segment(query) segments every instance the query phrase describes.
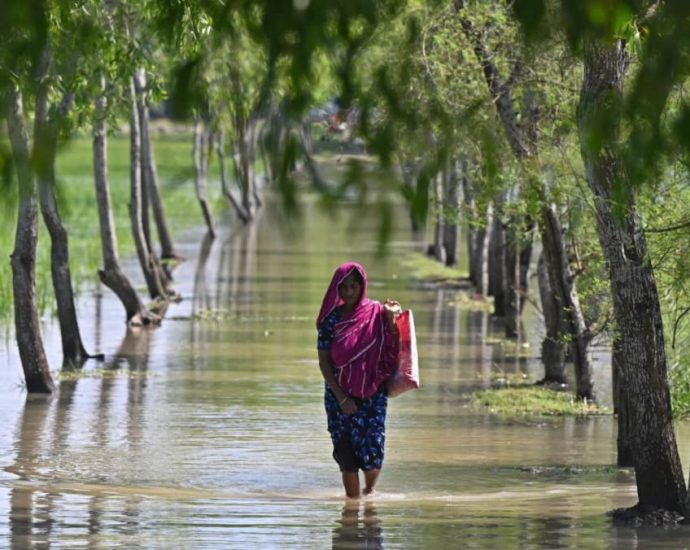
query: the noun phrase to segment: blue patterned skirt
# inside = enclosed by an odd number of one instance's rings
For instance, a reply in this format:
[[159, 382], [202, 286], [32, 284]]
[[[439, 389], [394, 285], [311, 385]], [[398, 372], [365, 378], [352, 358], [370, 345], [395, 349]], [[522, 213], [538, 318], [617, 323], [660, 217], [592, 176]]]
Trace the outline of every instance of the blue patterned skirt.
[[362, 470], [380, 469], [383, 463], [385, 438], [385, 423], [387, 407], [387, 396], [384, 384], [372, 397], [365, 399], [350, 398], [356, 402], [358, 408], [354, 415], [343, 414], [332, 391], [327, 385], [325, 392], [325, 407], [327, 415], [328, 430], [331, 436], [334, 448], [333, 455], [341, 470], [348, 472]]

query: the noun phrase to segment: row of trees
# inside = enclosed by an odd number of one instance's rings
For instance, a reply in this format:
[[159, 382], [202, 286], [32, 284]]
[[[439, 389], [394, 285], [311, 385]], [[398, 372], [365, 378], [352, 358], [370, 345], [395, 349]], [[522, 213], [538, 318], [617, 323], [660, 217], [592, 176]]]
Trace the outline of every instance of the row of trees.
[[[144, 2], [38, 1], [31, 11], [18, 0], [10, 0], [11, 25], [2, 35], [1, 81], [11, 153], [20, 189], [15, 251], [12, 258], [17, 339], [29, 391], [52, 390], [41, 340], [35, 301], [35, 253], [39, 203], [52, 237], [54, 278], [66, 359], [77, 363], [87, 354], [80, 341], [69, 283], [68, 246], [53, 195], [55, 153], [60, 136], [76, 125], [94, 129], [94, 176], [99, 195], [104, 264], [100, 278], [121, 297], [129, 320], [156, 321], [121, 272], [109, 213], [105, 145], [108, 123], [126, 111], [130, 115], [131, 163], [130, 217], [138, 255], [150, 295], [164, 302], [174, 296], [164, 262], [177, 256], [164, 224], [148, 127], [147, 98], [165, 79], [159, 67], [175, 67], [169, 86], [174, 107], [195, 117], [195, 169], [198, 199], [211, 236], [216, 228], [207, 196], [209, 158], [218, 155], [224, 191], [241, 220], [251, 221], [259, 204], [255, 159], [264, 151], [264, 169], [289, 206], [296, 202], [296, 184], [290, 170], [301, 153], [320, 188], [331, 197], [350, 190], [357, 180], [349, 177], [341, 188], [324, 186], [311, 159], [306, 110], [335, 90], [344, 105], [358, 104], [360, 132], [379, 161], [408, 200], [414, 221], [421, 223], [432, 204], [438, 214], [434, 252], [441, 261], [454, 262], [454, 223], [461, 212], [469, 221], [470, 273], [480, 292], [492, 294], [509, 336], [517, 336], [535, 230], [541, 239], [540, 286], [547, 330], [544, 352], [547, 380], [563, 381], [566, 357], [575, 363], [577, 396], [594, 398], [588, 344], [606, 326], [614, 342], [616, 404], [622, 433], [619, 460], [630, 457], [635, 467], [641, 511], [656, 507], [683, 513], [686, 491], [671, 421], [663, 311], [654, 272], [665, 268], [676, 289], [684, 289], [681, 264], [673, 251], [648, 246], [641, 214], [663, 207], [681, 220], [655, 229], [664, 234], [687, 225], [678, 204], [669, 199], [687, 177], [682, 150], [669, 146], [672, 136], [687, 146], [688, 108], [681, 93], [688, 71], [686, 39], [680, 22], [689, 14], [681, 1], [626, 0], [559, 3], [554, 0], [413, 2], [354, 0], [344, 3], [317, 0], [287, 3]], [[240, 193], [232, 193], [224, 165], [229, 152]], [[151, 238], [149, 211], [153, 214], [162, 250], [159, 258]], [[602, 277], [610, 283], [610, 293], [593, 283]]]
[[[671, 251], [684, 250], [667, 239], [663, 248], [649, 249], [643, 220], [649, 203], [663, 203], [668, 210], [664, 219], [649, 218], [658, 233], [687, 232], [682, 206], [668, 201], [669, 193], [683, 192], [688, 175], [685, 160], [687, 152], [662, 145], [677, 135], [686, 119], [681, 90], [687, 76], [686, 50], [670, 50], [669, 34], [678, 40], [676, 17], [687, 17], [686, 8], [671, 2], [628, 2], [590, 3], [580, 9], [551, 2], [475, 2], [456, 0], [443, 6], [417, 5], [409, 17], [417, 23], [389, 30], [401, 40], [411, 35], [408, 48], [399, 52], [393, 79], [414, 81], [398, 99], [408, 105], [409, 118], [386, 112], [398, 125], [404, 142], [396, 152], [404, 174], [415, 174], [418, 187], [429, 190], [436, 213], [433, 249], [438, 260], [447, 259], [445, 225], [452, 225], [460, 218], [469, 219], [470, 275], [480, 293], [494, 295], [496, 314], [505, 316], [507, 337], [518, 336], [521, 305], [526, 294], [527, 272], [535, 229], [540, 238], [539, 285], [547, 333], [542, 352], [546, 367], [544, 382], [563, 382], [566, 358], [574, 364], [577, 397], [594, 399], [589, 344], [604, 329], [613, 346], [614, 401], [619, 422], [619, 464], [635, 467], [639, 501], [635, 514], [661, 508], [684, 514], [687, 508], [685, 484], [673, 430], [663, 312], [655, 271], [682, 297], [688, 278]], [[683, 306], [667, 292], [665, 304], [668, 317]], [[599, 279], [609, 281], [610, 294], [591, 282]], [[458, 202], [457, 188], [462, 185], [464, 204]], [[592, 243], [595, 228], [599, 246]]]

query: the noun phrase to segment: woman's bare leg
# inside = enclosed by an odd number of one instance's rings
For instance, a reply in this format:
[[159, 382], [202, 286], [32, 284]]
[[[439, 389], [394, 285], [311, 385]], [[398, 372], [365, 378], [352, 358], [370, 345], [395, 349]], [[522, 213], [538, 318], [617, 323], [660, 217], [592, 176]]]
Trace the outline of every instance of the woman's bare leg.
[[363, 491], [365, 495], [372, 493], [378, 477], [380, 473], [380, 469], [372, 469], [364, 471], [365, 485], [364, 491]]
[[342, 479], [346, 494], [348, 498], [360, 498], [360, 484], [358, 472], [347, 472], [343, 471], [342, 474]]

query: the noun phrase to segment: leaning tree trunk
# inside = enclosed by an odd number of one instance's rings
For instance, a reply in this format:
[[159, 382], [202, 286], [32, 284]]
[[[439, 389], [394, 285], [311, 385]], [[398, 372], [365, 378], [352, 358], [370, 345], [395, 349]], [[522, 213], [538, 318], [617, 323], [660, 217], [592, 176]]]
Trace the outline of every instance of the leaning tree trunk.
[[197, 197], [208, 232], [214, 238], [216, 234], [215, 225], [211, 209], [208, 202], [208, 142], [210, 138], [210, 133], [206, 127], [206, 123], [202, 122], [200, 118], [196, 118], [194, 124], [194, 137], [192, 154], [195, 173], [195, 185]]
[[234, 125], [233, 162], [236, 178], [240, 187], [241, 195], [240, 201], [243, 209], [247, 214], [250, 221], [254, 219], [257, 207], [261, 205], [256, 187], [255, 168], [255, 122], [237, 113], [234, 118]]
[[160, 317], [154, 314], [147, 309], [129, 280], [120, 267], [117, 249], [117, 241], [112, 213], [107, 168], [107, 144], [105, 82], [101, 77], [100, 87], [101, 93], [96, 100], [96, 120], [94, 126], [93, 149], [93, 156], [94, 178], [99, 219], [103, 259], [103, 268], [97, 271], [101, 282], [113, 291], [119, 298], [125, 309], [127, 324], [138, 325], [160, 322]]
[[131, 109], [130, 132], [130, 201], [129, 210], [130, 218], [136, 250], [151, 298], [165, 301], [168, 297], [164, 287], [162, 275], [159, 271], [151, 251], [148, 247], [143, 224], [143, 202], [142, 198], [143, 192], [141, 180], [141, 144], [140, 127], [133, 78], [130, 82]]
[[636, 509], [639, 513], [658, 508], [684, 513], [686, 489], [673, 428], [662, 317], [656, 284], [643, 230], [636, 212], [634, 192], [637, 184], [630, 181], [617, 146], [620, 138], [620, 124], [611, 117], [621, 113], [623, 98], [623, 83], [628, 62], [625, 46], [621, 40], [607, 44], [587, 36], [584, 47], [584, 75], [577, 117], [581, 148], [588, 184], [594, 196], [598, 235], [608, 264], [612, 298], [622, 356], [620, 381], [623, 398], [630, 406], [631, 441], [639, 502]]
[[28, 393], [50, 393], [55, 389], [46, 356], [41, 334], [37, 307], [35, 274], [38, 231], [38, 209], [35, 180], [29, 164], [29, 136], [24, 120], [21, 92], [10, 86], [7, 92], [8, 110], [7, 114], [8, 132], [11, 144], [19, 189], [18, 210], [14, 248], [11, 259], [16, 338]]
[[305, 165], [308, 173], [315, 188], [318, 189], [324, 190], [327, 188], [318, 166], [314, 158], [313, 142], [308, 122], [306, 122], [301, 124], [298, 131]]
[[546, 334], [542, 342], [541, 355], [545, 370], [544, 378], [538, 384], [563, 384], [567, 383], [565, 371], [566, 345], [562, 338], [562, 310], [553, 295], [543, 251], [539, 258], [537, 271], [542, 311], [546, 330]]
[[244, 224], [246, 224], [250, 221], [249, 214], [245, 211], [243, 207], [232, 192], [228, 181], [225, 148], [225, 132], [220, 129], [218, 136], [216, 148], [219, 161], [220, 169], [221, 184], [223, 195], [228, 199], [237, 215]]
[[63, 366], [68, 368], [82, 365], [89, 356], [83, 344], [78, 322], [69, 264], [68, 234], [60, 216], [55, 195], [55, 161], [60, 118], [65, 117], [72, 104], [72, 94], [67, 94], [54, 114], [57, 120], [49, 120], [47, 88], [41, 84], [36, 98], [34, 143], [41, 213], [51, 238], [51, 274], [57, 305], [57, 311], [61, 335], [63, 354]]
[[154, 157], [149, 128], [149, 110], [146, 100], [146, 76], [143, 68], [135, 71], [135, 85], [141, 134], [142, 178], [142, 187], [148, 199], [152, 209], [161, 247], [161, 258], [165, 260], [179, 260], [180, 256], [176, 252], [165, 217], [159, 187], [156, 163]]

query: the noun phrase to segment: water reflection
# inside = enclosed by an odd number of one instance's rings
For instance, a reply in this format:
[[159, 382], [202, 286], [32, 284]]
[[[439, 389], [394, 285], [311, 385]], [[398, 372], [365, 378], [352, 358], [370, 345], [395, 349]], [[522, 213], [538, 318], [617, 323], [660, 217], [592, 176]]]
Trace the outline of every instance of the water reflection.
[[384, 543], [383, 530], [381, 520], [378, 516], [376, 507], [373, 501], [364, 499], [364, 501], [348, 500], [343, 507], [337, 526], [333, 529], [332, 548], [341, 550], [348, 549], [384, 549]]
[[[141, 498], [134, 496], [122, 499], [117, 515], [103, 519], [103, 514], [113, 503], [95, 484], [86, 493], [86, 498], [77, 498], [80, 472], [95, 476], [86, 482], [92, 484], [109, 477], [108, 462], [96, 457], [121, 446], [122, 439], [119, 434], [117, 403], [113, 395], [122, 380], [126, 378], [126, 420], [124, 439], [128, 446], [136, 446], [143, 441], [142, 431], [147, 379], [146, 374], [152, 328], [128, 328], [118, 350], [104, 366], [104, 375], [98, 379], [100, 389], [90, 418], [73, 417], [75, 405], [81, 396], [79, 386], [86, 380], [78, 377], [61, 380], [57, 396], [28, 396], [15, 433], [15, 458], [13, 463], [5, 467], [5, 471], [17, 477], [11, 484], [9, 500], [9, 527], [11, 548], [21, 548], [47, 546], [58, 536], [71, 540], [82, 535], [99, 536], [105, 530], [116, 530], [131, 535], [138, 532]], [[55, 475], [59, 470], [73, 478], [62, 479]], [[89, 414], [85, 403], [79, 403], [82, 414]], [[123, 519], [118, 528], [117, 516]], [[103, 470], [93, 472], [94, 466]]]
[[[17, 428], [16, 441], [17, 454], [15, 464], [7, 467], [6, 471], [15, 474], [21, 482], [27, 482], [37, 473], [34, 466], [35, 462], [41, 454], [41, 443], [48, 432], [48, 420], [53, 398], [29, 396]], [[25, 548], [30, 546], [29, 541], [39, 538], [47, 540], [51, 522], [49, 514], [40, 513], [36, 510], [46, 503], [46, 496], [44, 492], [34, 490], [30, 485], [25, 486], [17, 485], [10, 492], [10, 511], [9, 515], [10, 531], [10, 539], [12, 548]]]
[[[473, 309], [450, 288], [419, 288], [390, 276], [404, 271], [394, 252], [386, 262], [376, 260], [375, 219], [341, 211], [341, 220], [311, 212], [303, 229], [286, 236], [268, 210], [261, 223], [201, 243], [201, 232], [183, 246], [186, 261], [175, 275], [186, 301], [173, 305], [162, 327], [122, 330], [121, 306], [107, 294], [98, 294], [86, 319], [93, 320], [95, 348], [108, 352], [106, 364], [87, 363], [80, 378], [62, 381], [56, 399], [18, 401], [19, 390], [0, 395], [0, 412], [8, 427], [0, 436], [0, 535], [15, 547], [40, 546], [240, 548], [296, 546], [302, 548], [453, 548], [465, 543], [477, 547], [568, 547], [655, 543], [654, 536], [644, 531], [611, 529], [604, 514], [608, 509], [634, 504], [635, 490], [631, 472], [615, 470], [615, 435], [613, 419], [504, 419], [477, 412], [467, 405], [467, 392], [490, 384], [498, 372], [529, 372], [539, 361], [502, 344], [503, 327], [486, 311]], [[415, 311], [423, 388], [392, 400], [386, 462], [377, 498], [353, 504], [343, 502], [322, 410], [323, 382], [316, 363], [313, 318], [334, 265], [357, 258], [370, 268], [373, 297], [385, 299], [390, 294]], [[405, 229], [394, 234], [392, 246], [407, 250], [413, 246]], [[658, 537], [665, 542], [683, 540], [678, 533]], [[681, 449], [690, 436], [687, 428], [678, 436]], [[225, 312], [215, 318], [204, 313]]]

